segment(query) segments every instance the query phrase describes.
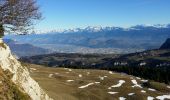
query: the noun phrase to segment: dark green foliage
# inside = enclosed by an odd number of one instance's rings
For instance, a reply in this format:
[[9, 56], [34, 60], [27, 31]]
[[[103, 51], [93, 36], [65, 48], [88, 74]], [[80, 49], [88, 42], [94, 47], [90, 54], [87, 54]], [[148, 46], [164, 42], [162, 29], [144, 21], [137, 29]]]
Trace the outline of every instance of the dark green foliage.
[[0, 38], [4, 36], [4, 30], [3, 25], [0, 25]]
[[122, 72], [132, 75], [145, 78], [146, 79], [154, 80], [159, 82], [163, 82], [167, 84], [169, 84], [170, 82], [170, 68], [166, 67], [130, 67], [122, 66], [119, 66], [115, 67], [110, 67], [109, 70], [120, 72]]
[[144, 87], [148, 87], [147, 88], [151, 87], [151, 86], [150, 82], [146, 82], [142, 83], [143, 88]]
[[[36, 56], [25, 58], [19, 59], [24, 62], [37, 64], [44, 65], [51, 67], [64, 67], [82, 69], [97, 69], [108, 70], [126, 73], [132, 75], [145, 78], [146, 79], [154, 80], [159, 82], [163, 82], [167, 84], [169, 84], [170, 82], [170, 55], [169, 57], [170, 51], [168, 50], [148, 50], [150, 51], [146, 51], [137, 53], [128, 54], [124, 55], [112, 55], [92, 56], [94, 55], [88, 56], [77, 54], [56, 54], [44, 55]], [[143, 65], [141, 65], [141, 63], [146, 63]]]

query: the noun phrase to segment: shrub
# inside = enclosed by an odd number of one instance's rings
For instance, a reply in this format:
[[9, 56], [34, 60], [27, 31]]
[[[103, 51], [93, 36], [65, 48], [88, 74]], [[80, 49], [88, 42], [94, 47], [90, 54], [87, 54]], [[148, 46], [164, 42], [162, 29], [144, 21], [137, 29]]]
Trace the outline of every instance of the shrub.
[[4, 35], [4, 29], [2, 25], [0, 25], [0, 37], [1, 39]]

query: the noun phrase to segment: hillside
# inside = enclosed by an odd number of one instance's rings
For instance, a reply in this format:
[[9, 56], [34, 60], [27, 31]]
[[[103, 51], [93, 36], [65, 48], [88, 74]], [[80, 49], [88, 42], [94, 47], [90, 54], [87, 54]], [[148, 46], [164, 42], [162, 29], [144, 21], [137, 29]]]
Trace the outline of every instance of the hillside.
[[126, 100], [144, 100], [159, 99], [164, 100], [165, 98], [170, 99], [170, 86], [165, 85], [165, 84], [147, 80], [122, 73], [118, 73], [109, 71], [101, 70], [80, 69], [58, 68], [51, 68], [38, 65], [30, 64], [23, 64], [28, 67], [32, 77], [47, 91], [50, 96], [56, 100]]
[[102, 67], [99, 64], [105, 61], [102, 59], [109, 58], [115, 58], [120, 55], [108, 54], [109, 55], [103, 54], [86, 54], [70, 53], [53, 53], [55, 54], [50, 54], [34, 56], [30, 57], [24, 57], [20, 59], [21, 61], [35, 64], [46, 65], [50, 67], [67, 66], [68, 68], [68, 66], [81, 67], [87, 67], [85, 68], [96, 67], [94, 66], [98, 65], [98, 67]]
[[[156, 49], [154, 50], [150, 50], [142, 52], [133, 53], [121, 55], [111, 54], [86, 54], [68, 53], [58, 53], [42, 55], [35, 56], [29, 57], [24, 57], [20, 59], [20, 60], [25, 62], [37, 64], [50, 66], [51, 67], [63, 66], [82, 67], [89, 67], [87, 68], [94, 67], [109, 67], [118, 65], [135, 66], [140, 66], [140, 65], [142, 62], [146, 64], [142, 65], [143, 66], [153, 66], [151, 67], [163, 66], [163, 63], [165, 66], [169, 66], [170, 56], [170, 50], [165, 50], [167, 49], [162, 50]], [[117, 63], [119, 64], [116, 64]]]
[[168, 38], [165, 42], [160, 48], [161, 49], [170, 49], [170, 38]]
[[51, 67], [64, 67], [82, 69], [80, 68], [87, 69], [102, 69], [115, 71], [122, 72], [133, 75], [138, 76], [145, 78], [150, 79], [157, 81], [167, 83], [165, 84], [170, 84], [170, 72], [169, 74], [170, 68], [169, 70], [170, 64], [170, 50], [165, 50], [167, 49], [162, 50], [156, 49], [158, 50], [150, 50], [142, 52], [128, 54], [120, 55], [110, 54], [106, 55], [94, 54], [64, 54], [66, 53], [58, 54], [59, 53], [52, 54], [35, 56], [31, 57], [21, 58], [20, 60], [24, 62], [31, 63], [48, 66]]
[[43, 54], [47, 54], [51, 52], [50, 50], [41, 48], [39, 47], [37, 47], [27, 43], [20, 43], [16, 41], [9, 39], [4, 39], [3, 41], [9, 46], [13, 54], [17, 55], [19, 57], [29, 56], [33, 56]]

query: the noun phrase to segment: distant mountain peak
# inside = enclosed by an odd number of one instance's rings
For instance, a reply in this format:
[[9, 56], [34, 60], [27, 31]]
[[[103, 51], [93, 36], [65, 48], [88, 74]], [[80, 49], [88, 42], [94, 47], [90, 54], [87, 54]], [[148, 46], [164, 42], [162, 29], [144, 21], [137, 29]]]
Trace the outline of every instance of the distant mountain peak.
[[88, 26], [84, 28], [78, 28], [66, 29], [62, 29], [46, 30], [39, 30], [35, 31], [35, 34], [41, 34], [56, 33], [54, 34], [61, 33], [70, 33], [85, 32], [97, 32], [104, 31], [119, 30], [127, 31], [132, 30], [140, 30], [146, 28], [170, 28], [170, 24], [153, 24], [155, 25], [147, 24], [141, 24], [137, 25], [125, 28], [124, 27], [108, 26], [104, 27], [100, 26]]

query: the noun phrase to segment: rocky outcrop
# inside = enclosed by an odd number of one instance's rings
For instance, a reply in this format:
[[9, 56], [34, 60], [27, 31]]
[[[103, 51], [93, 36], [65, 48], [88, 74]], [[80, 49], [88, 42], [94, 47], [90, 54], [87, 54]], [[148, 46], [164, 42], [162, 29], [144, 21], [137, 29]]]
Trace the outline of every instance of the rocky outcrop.
[[164, 44], [159, 48], [161, 49], [170, 49], [170, 38], [168, 38]]
[[11, 72], [13, 74], [12, 79], [12, 80], [22, 91], [30, 96], [32, 100], [51, 100], [47, 94], [42, 90], [37, 82], [30, 77], [29, 72], [26, 67], [22, 66], [20, 62], [17, 61], [11, 53], [10, 48], [4, 43], [3, 42], [1, 38], [0, 41], [0, 66], [1, 66], [3, 70], [7, 70]]

